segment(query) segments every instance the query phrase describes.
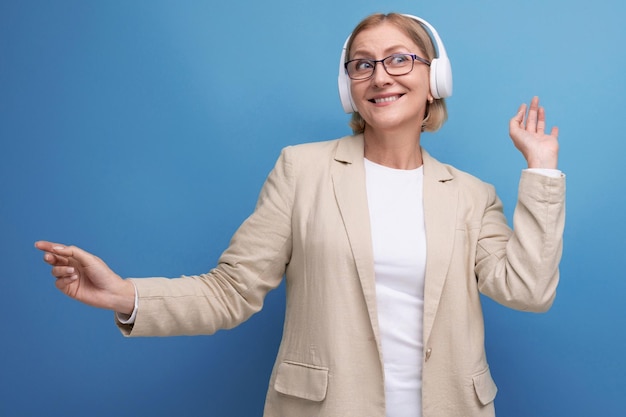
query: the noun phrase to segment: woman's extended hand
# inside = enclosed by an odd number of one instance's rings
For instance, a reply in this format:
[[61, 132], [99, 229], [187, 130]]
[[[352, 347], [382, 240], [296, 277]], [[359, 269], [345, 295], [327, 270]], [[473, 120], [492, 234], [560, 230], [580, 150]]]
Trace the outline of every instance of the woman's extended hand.
[[135, 289], [132, 283], [123, 279], [115, 273], [99, 258], [75, 246], [67, 246], [45, 241], [39, 241], [35, 243], [35, 247], [45, 252], [43, 260], [52, 266], [52, 274], [57, 278], [56, 283], [57, 288], [70, 297], [92, 306], [116, 311], [120, 313], [130, 314], [134, 307]]
[[526, 160], [529, 168], [543, 168], [556, 169], [558, 162], [558, 153], [559, 149], [558, 138], [558, 127], [553, 127], [549, 135], [545, 133], [546, 124], [545, 119], [545, 112], [544, 108], [539, 106], [539, 97], [533, 97], [530, 104], [527, 116], [526, 111], [527, 107], [525, 103], [520, 106], [516, 115], [510, 120], [509, 127], [509, 134], [515, 146], [522, 154]]

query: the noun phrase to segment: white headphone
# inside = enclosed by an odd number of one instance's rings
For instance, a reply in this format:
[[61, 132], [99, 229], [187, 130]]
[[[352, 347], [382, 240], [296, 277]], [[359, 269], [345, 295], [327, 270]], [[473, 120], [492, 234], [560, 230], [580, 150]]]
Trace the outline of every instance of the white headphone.
[[[434, 98], [438, 99], [442, 98], [451, 97], [453, 88], [451, 65], [446, 53], [443, 43], [434, 27], [429, 23], [423, 19], [412, 15], [404, 14], [402, 15], [413, 19], [420, 23], [429, 30], [435, 42], [438, 57], [432, 60], [430, 66], [430, 91]], [[352, 34], [346, 40], [343, 47], [339, 64], [338, 86], [340, 98], [343, 108], [346, 113], [352, 113], [357, 111], [352, 99], [350, 87], [350, 79], [345, 68], [347, 45]]]

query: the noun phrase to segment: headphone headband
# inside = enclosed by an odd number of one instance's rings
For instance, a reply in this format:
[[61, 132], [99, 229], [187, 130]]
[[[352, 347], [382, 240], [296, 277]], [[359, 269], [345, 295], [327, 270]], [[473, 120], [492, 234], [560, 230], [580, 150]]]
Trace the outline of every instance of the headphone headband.
[[[401, 15], [412, 19], [418, 22], [430, 32], [431, 42], [433, 39], [437, 52], [437, 57], [431, 61], [430, 70], [430, 91], [435, 99], [451, 97], [453, 88], [451, 66], [443, 43], [439, 35], [433, 26], [425, 20], [417, 16], [406, 14]], [[340, 98], [343, 108], [346, 113], [352, 113], [357, 111], [356, 107], [352, 99], [350, 88], [350, 81], [345, 66], [348, 42], [352, 36], [352, 33], [345, 41], [343, 46], [339, 64], [338, 86]]]

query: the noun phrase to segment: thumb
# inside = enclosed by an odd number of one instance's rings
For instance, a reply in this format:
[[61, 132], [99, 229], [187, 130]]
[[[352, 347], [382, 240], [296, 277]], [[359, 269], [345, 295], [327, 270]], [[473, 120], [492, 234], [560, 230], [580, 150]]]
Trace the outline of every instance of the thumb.
[[515, 115], [515, 116], [510, 119], [510, 128], [517, 128], [521, 127], [523, 122], [526, 111], [526, 104], [524, 103], [518, 108], [518, 112]]

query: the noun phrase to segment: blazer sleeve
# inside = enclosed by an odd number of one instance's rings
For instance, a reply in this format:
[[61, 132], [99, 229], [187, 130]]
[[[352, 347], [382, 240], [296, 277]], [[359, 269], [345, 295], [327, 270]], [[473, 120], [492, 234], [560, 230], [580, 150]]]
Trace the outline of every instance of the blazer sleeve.
[[255, 210], [242, 224], [232, 238], [229, 246], [219, 259], [218, 265], [208, 273], [194, 276], [183, 276], [175, 279], [159, 278], [132, 279], [138, 293], [138, 306], [136, 319], [133, 325], [116, 324], [125, 336], [158, 336], [211, 334], [220, 329], [232, 328], [244, 321], [262, 308], [265, 295], [280, 284], [291, 255], [291, 210], [294, 193], [294, 179], [286, 148], [282, 153], [262, 188]]
[[501, 304], [520, 310], [539, 312], [547, 311], [553, 303], [559, 278], [559, 263], [562, 255], [565, 214], [565, 177], [555, 178], [531, 172], [524, 171], [519, 184], [518, 199], [513, 218], [513, 232], [504, 230], [502, 208], [502, 204], [495, 194], [495, 190], [490, 186], [489, 203], [484, 215], [477, 247], [475, 270], [480, 291]]

